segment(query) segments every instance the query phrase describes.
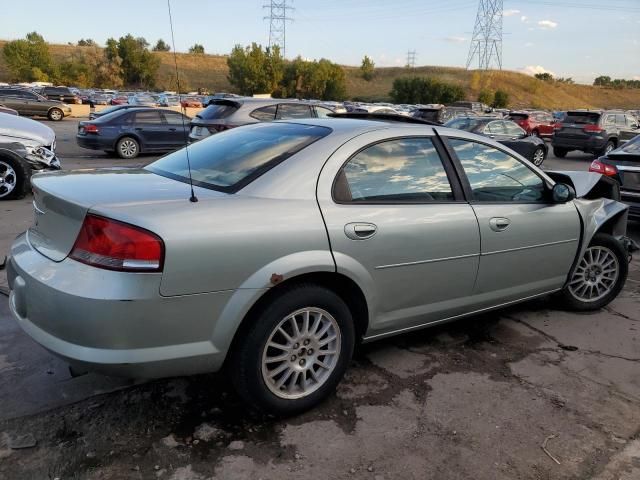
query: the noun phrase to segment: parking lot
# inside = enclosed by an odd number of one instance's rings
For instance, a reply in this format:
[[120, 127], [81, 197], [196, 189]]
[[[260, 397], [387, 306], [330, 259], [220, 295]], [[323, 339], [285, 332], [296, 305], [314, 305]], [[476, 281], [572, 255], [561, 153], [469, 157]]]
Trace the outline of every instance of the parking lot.
[[[588, 315], [555, 310], [553, 299], [537, 300], [511, 308], [362, 346], [336, 394], [319, 407], [299, 417], [283, 420], [262, 417], [246, 410], [221, 374], [143, 382], [112, 378], [91, 374], [72, 378], [65, 365], [27, 337], [9, 316], [6, 296], [0, 296], [0, 478], [119, 479], [124, 478], [209, 479], [359, 478], [366, 479], [626, 479], [640, 479], [640, 342], [640, 260], [633, 259], [625, 290], [607, 309]], [[57, 131], [58, 153], [65, 169], [144, 165], [158, 157], [145, 155], [129, 162], [75, 146], [76, 119], [46, 123]], [[0, 253], [3, 257], [14, 237], [32, 222], [31, 198], [0, 203]], [[564, 160], [550, 156], [543, 165], [548, 170], [587, 170], [592, 157], [571, 152]], [[640, 223], [629, 223], [629, 235], [640, 242]], [[7, 286], [4, 272], [0, 272], [0, 288]]]

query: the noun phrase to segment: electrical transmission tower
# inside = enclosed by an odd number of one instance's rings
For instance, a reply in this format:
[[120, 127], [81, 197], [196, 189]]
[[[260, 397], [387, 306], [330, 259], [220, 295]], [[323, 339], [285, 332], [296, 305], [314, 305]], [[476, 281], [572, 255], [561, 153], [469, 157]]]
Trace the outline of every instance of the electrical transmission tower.
[[281, 51], [282, 57], [286, 58], [286, 25], [287, 21], [292, 21], [292, 18], [288, 16], [288, 12], [294, 9], [287, 4], [287, 0], [271, 0], [269, 4], [266, 4], [262, 7], [269, 9], [269, 15], [264, 17], [265, 20], [269, 20], [269, 47], [279, 46]]
[[468, 69], [477, 56], [478, 68], [482, 70], [488, 70], [494, 65], [501, 70], [502, 68], [502, 48], [503, 26], [503, 0], [480, 0], [477, 14], [466, 67]]
[[409, 50], [407, 53], [407, 61], [406, 65], [410, 68], [414, 68], [415, 67], [416, 57], [416, 51], [414, 50]]

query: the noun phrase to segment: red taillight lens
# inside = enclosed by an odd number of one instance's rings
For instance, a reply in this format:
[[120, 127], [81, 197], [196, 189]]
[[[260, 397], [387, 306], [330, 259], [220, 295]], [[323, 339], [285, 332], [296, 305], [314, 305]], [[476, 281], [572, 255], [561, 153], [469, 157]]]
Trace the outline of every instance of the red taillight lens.
[[604, 129], [597, 125], [595, 125], [589, 124], [591, 125], [587, 125], [582, 129], [586, 132], [593, 133], [599, 133], [603, 131], [603, 130]]
[[88, 125], [84, 125], [84, 129], [85, 133], [98, 133], [99, 131], [98, 127], [96, 125], [92, 124], [86, 124]]
[[594, 160], [589, 167], [589, 171], [602, 174], [606, 176], [615, 176], [619, 173], [615, 166], [606, 164], [598, 160]]
[[84, 221], [73, 248], [70, 257], [78, 261], [94, 266], [111, 270], [145, 272], [156, 272], [162, 270], [164, 255], [164, 245], [160, 237], [142, 228], [94, 215], [87, 215]]

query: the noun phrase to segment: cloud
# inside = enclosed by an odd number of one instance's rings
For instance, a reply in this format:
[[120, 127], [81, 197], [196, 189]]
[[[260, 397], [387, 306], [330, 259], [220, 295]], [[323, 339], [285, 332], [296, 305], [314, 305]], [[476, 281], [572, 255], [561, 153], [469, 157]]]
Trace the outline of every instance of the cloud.
[[555, 29], [558, 25], [558, 23], [550, 20], [542, 20], [537, 22], [538, 26], [542, 29]]
[[520, 73], [521, 72], [532, 76], [539, 73], [549, 73], [555, 76], [555, 73], [539, 65], [531, 66], [532, 65], [519, 69]]
[[460, 36], [450, 36], [444, 38], [444, 41], [451, 43], [462, 43], [468, 40], [464, 37]]
[[528, 17], [524, 15], [520, 17], [521, 22], [526, 23], [527, 23]]
[[520, 10], [514, 9], [508, 9], [503, 11], [503, 16], [507, 17], [519, 14], [520, 12], [521, 14]]

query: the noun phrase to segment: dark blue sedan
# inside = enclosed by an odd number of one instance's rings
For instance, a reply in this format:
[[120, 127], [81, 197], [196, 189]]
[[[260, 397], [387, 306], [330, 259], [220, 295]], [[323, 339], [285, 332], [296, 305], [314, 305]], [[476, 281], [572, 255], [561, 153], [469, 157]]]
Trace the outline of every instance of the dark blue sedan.
[[122, 158], [129, 159], [134, 158], [141, 153], [172, 151], [185, 145], [189, 130], [190, 118], [178, 112], [153, 108], [140, 107], [116, 111], [93, 120], [79, 122], [76, 138], [78, 145], [84, 148], [96, 150], [103, 150], [109, 154], [115, 153]]

